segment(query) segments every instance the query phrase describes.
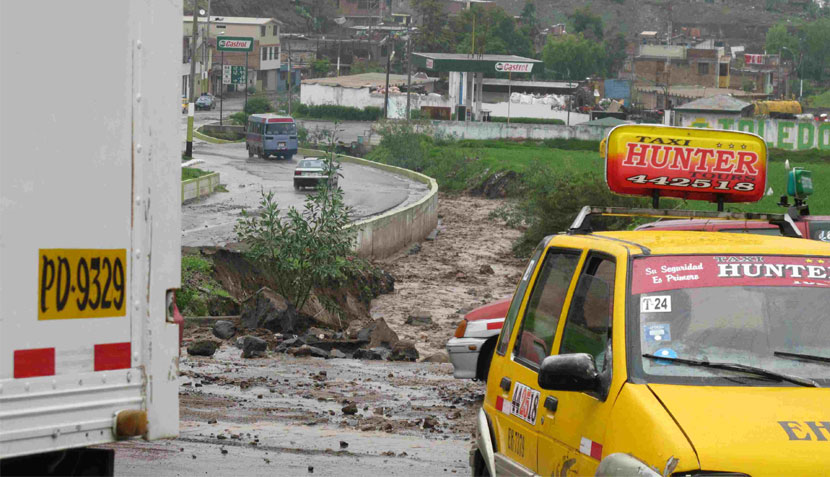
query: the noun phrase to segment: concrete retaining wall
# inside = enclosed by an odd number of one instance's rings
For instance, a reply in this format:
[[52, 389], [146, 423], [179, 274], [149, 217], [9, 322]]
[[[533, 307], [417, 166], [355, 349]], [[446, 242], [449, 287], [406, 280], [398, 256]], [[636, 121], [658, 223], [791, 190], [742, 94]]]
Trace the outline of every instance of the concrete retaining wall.
[[601, 140], [611, 127], [587, 126], [579, 125], [573, 126], [538, 124], [514, 124], [487, 122], [432, 121], [432, 124], [436, 134], [459, 139], [535, 139], [539, 140], [550, 139], [564, 139]]
[[228, 124], [224, 125], [214, 124], [205, 124], [199, 128], [201, 132], [206, 134], [217, 133], [236, 133], [244, 135], [245, 133], [245, 127], [240, 125], [232, 125]]
[[181, 182], [181, 200], [183, 204], [186, 201], [211, 194], [220, 183], [220, 174], [216, 172], [193, 179]]
[[[337, 155], [340, 161], [358, 164], [391, 172], [428, 185], [429, 191], [426, 196], [414, 203], [401, 208], [397, 208], [382, 214], [352, 223], [348, 226], [356, 230], [355, 249], [360, 256], [377, 259], [387, 257], [415, 242], [422, 240], [438, 226], [438, 186], [434, 179], [414, 171], [350, 156]], [[300, 149], [300, 154], [319, 155], [326, 154], [322, 151]]]

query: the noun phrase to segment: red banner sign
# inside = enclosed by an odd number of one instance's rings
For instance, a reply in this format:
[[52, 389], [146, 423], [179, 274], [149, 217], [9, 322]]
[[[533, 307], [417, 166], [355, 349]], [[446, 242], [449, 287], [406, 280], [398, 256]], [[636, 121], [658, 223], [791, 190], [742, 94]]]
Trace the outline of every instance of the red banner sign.
[[760, 256], [735, 255], [713, 256], [668, 256], [637, 258], [633, 265], [632, 294], [650, 293], [685, 288], [744, 286], [787, 286], [828, 288], [830, 293], [830, 257]]
[[752, 64], [763, 65], [764, 61], [765, 55], [759, 54], [745, 54], [744, 57], [745, 64], [749, 65]]
[[765, 194], [767, 174], [767, 156], [766, 145], [762, 138], [749, 133], [691, 128], [679, 128], [649, 125], [623, 125], [613, 129], [606, 140], [606, 179], [610, 189], [620, 194], [650, 196], [653, 190], [658, 190], [661, 196], [716, 202], [720, 196], [725, 202], [756, 202]]

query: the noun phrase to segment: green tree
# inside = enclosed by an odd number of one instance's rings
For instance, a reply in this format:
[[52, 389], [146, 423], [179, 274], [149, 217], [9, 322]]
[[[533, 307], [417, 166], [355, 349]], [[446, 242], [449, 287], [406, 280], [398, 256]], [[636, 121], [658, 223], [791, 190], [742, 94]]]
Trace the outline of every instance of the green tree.
[[548, 76], [558, 79], [579, 79], [594, 75], [604, 75], [607, 56], [603, 44], [587, 39], [580, 33], [564, 35], [559, 37], [550, 37], [542, 52], [542, 56]]
[[413, 51], [432, 52], [447, 52], [450, 48], [446, 30], [447, 16], [444, 10], [444, 2], [441, 0], [410, 0], [410, 5], [413, 9], [417, 17], [420, 17], [420, 31], [418, 35], [414, 37], [413, 46]]
[[[827, 79], [827, 69], [830, 64], [830, 18], [825, 17], [803, 25], [802, 29], [803, 45], [801, 53], [801, 66], [803, 77], [812, 79], [822, 81]], [[797, 51], [795, 55], [800, 55]]]
[[569, 17], [573, 25], [573, 29], [574, 33], [581, 33], [587, 37], [602, 40], [604, 35], [603, 30], [603, 22], [600, 16], [594, 14], [591, 10], [590, 3], [581, 8], [574, 11]]
[[484, 8], [474, 4], [471, 9], [464, 11], [453, 20], [450, 29], [454, 34], [455, 51], [459, 53], [471, 53], [510, 54], [522, 56], [531, 56], [533, 49], [529, 31], [517, 27], [515, 19], [507, 14], [504, 10], [498, 7]]
[[797, 53], [799, 49], [799, 39], [794, 35], [790, 34], [785, 23], [779, 23], [771, 27], [767, 32], [765, 46], [768, 53], [773, 54], [773, 53], [777, 54], [782, 47], [786, 47]]
[[330, 70], [331, 65], [329, 59], [321, 59], [315, 60], [312, 64], [312, 70], [315, 76], [319, 77], [327, 75]]

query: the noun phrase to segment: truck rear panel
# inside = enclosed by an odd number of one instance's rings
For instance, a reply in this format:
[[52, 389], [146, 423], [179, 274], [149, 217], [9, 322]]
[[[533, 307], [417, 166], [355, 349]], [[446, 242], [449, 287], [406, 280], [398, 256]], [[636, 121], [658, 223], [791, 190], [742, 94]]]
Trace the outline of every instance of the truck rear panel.
[[[168, 314], [168, 293], [180, 283], [180, 164], [178, 108], [182, 45], [181, 2], [154, 0], [115, 2], [107, 0], [60, 2], [5, 0], [0, 3], [0, 209], [0, 459], [114, 441], [114, 415], [123, 410], [147, 411], [147, 439], [178, 434], [177, 370], [178, 366], [178, 330]], [[55, 47], [64, 38], [67, 49]]]

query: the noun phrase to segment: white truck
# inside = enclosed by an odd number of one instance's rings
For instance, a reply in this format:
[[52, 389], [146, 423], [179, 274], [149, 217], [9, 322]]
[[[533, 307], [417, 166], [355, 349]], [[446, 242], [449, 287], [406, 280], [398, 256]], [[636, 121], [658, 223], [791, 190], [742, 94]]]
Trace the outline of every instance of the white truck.
[[180, 157], [179, 90], [182, 79], [182, 0], [74, 0], [70, 1], [4, 0], [0, 2], [0, 475], [29, 474], [112, 473], [113, 451], [92, 446], [132, 437], [155, 439], [178, 435], [178, 387], [179, 329], [174, 294], [180, 283]]

